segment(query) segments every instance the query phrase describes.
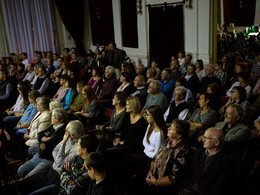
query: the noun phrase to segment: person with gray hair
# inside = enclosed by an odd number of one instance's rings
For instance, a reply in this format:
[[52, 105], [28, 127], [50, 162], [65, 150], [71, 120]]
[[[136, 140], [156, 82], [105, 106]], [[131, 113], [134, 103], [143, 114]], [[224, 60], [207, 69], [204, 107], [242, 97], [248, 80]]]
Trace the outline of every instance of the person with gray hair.
[[32, 146], [37, 144], [39, 143], [37, 139], [38, 135], [38, 133], [48, 128], [51, 124], [51, 114], [49, 110], [49, 99], [45, 97], [40, 97], [36, 99], [37, 104], [37, 108], [38, 112], [32, 120], [29, 127], [27, 129], [27, 133], [24, 134], [24, 139], [26, 140], [25, 144], [28, 146]]
[[173, 119], [187, 120], [188, 119], [190, 115], [188, 107], [188, 105], [185, 99], [187, 90], [185, 87], [181, 86], [175, 88], [174, 97], [175, 100], [171, 103], [167, 110], [164, 114], [164, 118], [166, 122], [167, 123], [171, 123]]
[[206, 64], [205, 71], [205, 77], [203, 77], [200, 83], [200, 90], [198, 90], [198, 92], [196, 96], [197, 98], [199, 97], [201, 93], [206, 92], [207, 88], [210, 83], [216, 83], [220, 86], [221, 86], [221, 82], [220, 81], [214, 74], [215, 68], [213, 64], [208, 64], [207, 66]]
[[[70, 163], [76, 156], [77, 155], [77, 151], [78, 141], [81, 136], [84, 135], [84, 128], [82, 123], [78, 120], [73, 120], [68, 123], [65, 129], [65, 133], [61, 142], [54, 148], [52, 152], [52, 156], [54, 160], [52, 166], [46, 166], [42, 168], [39, 172], [24, 179], [18, 183], [18, 189], [25, 194], [35, 191], [49, 185], [58, 183], [60, 180], [60, 176], [59, 174], [63, 167], [66, 163]], [[25, 191], [28, 190], [30, 191]]]
[[33, 90], [37, 90], [42, 94], [44, 94], [47, 90], [50, 84], [50, 82], [51, 82], [46, 73], [46, 67], [44, 65], [40, 65], [38, 69], [38, 77], [32, 88]]
[[137, 75], [134, 80], [133, 82], [134, 84], [134, 89], [132, 93], [131, 92], [130, 96], [137, 96], [139, 98], [141, 105], [142, 108], [145, 105], [146, 99], [148, 95], [147, 91], [145, 87], [146, 83], [145, 77], [142, 75]]
[[50, 127], [43, 131], [38, 134], [38, 138], [39, 144], [31, 146], [28, 151], [28, 155], [32, 155], [34, 157], [27, 162], [18, 168], [18, 175], [23, 178], [26, 178], [39, 172], [46, 166], [51, 166], [53, 161], [52, 152], [55, 146], [61, 141], [63, 136], [65, 132], [65, 128], [68, 121], [67, 112], [62, 108], [57, 108], [52, 111], [52, 124]]
[[114, 67], [110, 66], [107, 66], [105, 70], [104, 78], [100, 93], [99, 92], [98, 98], [101, 99], [112, 99], [113, 95], [113, 93], [116, 89], [117, 85], [117, 82], [115, 76], [115, 72]]
[[225, 113], [225, 119], [223, 122], [219, 122], [214, 126], [221, 129], [222, 129], [223, 132], [225, 136], [224, 137], [224, 141], [226, 149], [227, 154], [235, 161], [236, 165], [239, 165], [243, 153], [245, 149], [246, 144], [249, 139], [250, 133], [250, 129], [245, 125], [241, 122], [243, 117], [243, 110], [241, 106], [237, 104], [233, 104], [228, 106]]
[[161, 91], [161, 86], [160, 81], [156, 80], [152, 80], [149, 85], [148, 90], [149, 95], [147, 97], [146, 102], [141, 113], [143, 114], [146, 109], [153, 105], [159, 105], [164, 113], [166, 110], [168, 106], [167, 98], [166, 97]]
[[54, 100], [55, 101], [51, 101], [49, 104], [50, 111], [54, 110], [56, 108], [63, 108], [63, 106], [61, 102], [60, 101]]
[[203, 148], [198, 148], [194, 153], [192, 163], [189, 170], [186, 178], [183, 183], [184, 187], [190, 187], [198, 191], [202, 194], [232, 194], [232, 188], [233, 182], [235, 178], [235, 167], [232, 161], [225, 152], [223, 148], [224, 135], [221, 129], [215, 127], [211, 127], [204, 132], [203, 139]]

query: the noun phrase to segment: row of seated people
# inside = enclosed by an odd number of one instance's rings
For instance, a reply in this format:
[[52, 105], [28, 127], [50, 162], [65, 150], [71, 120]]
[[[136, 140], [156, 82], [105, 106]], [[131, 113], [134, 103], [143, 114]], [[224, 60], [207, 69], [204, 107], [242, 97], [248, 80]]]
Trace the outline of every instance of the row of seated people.
[[[117, 92], [113, 99], [114, 110], [109, 123], [102, 125], [97, 125], [94, 133], [95, 137], [88, 135], [94, 140], [99, 139], [99, 150], [103, 152], [113, 166], [114, 172], [118, 171], [128, 176], [128, 172], [140, 167], [148, 169], [151, 162], [151, 167], [146, 179], [149, 184], [156, 186], [152, 191], [167, 192], [177, 192], [179, 188], [179, 183], [188, 166], [191, 162], [191, 154], [187, 139], [190, 137], [191, 131], [189, 122], [174, 119], [167, 133], [167, 129], [162, 110], [159, 105], [149, 106], [146, 110], [146, 121], [141, 113], [140, 115], [141, 103], [137, 97], [132, 97], [128, 98], [125, 92]], [[26, 193], [39, 189], [37, 188], [46, 187], [42, 190], [57, 188], [57, 186], [48, 186], [62, 180], [59, 169], [72, 158], [70, 152], [77, 142], [71, 140], [81, 137], [84, 132], [84, 127], [80, 121], [71, 121], [65, 130], [68, 113], [64, 110], [63, 106], [56, 101], [51, 103], [51, 107], [56, 104], [60, 107], [52, 110], [52, 125], [48, 128], [50, 124], [50, 113], [48, 109], [48, 99], [44, 97], [39, 97], [36, 101], [38, 112], [32, 120], [27, 132], [24, 136], [25, 145], [30, 146], [28, 150], [28, 158], [33, 157], [18, 169], [18, 174], [24, 179], [21, 183], [19, 190]], [[225, 116], [225, 121], [216, 124], [217, 129], [211, 128], [206, 131], [202, 137], [204, 145], [208, 152], [212, 152], [210, 146], [214, 148], [213, 152], [209, 156], [218, 152], [225, 142], [225, 152], [233, 161], [233, 165], [240, 166], [240, 162], [243, 150], [250, 134], [250, 130], [241, 121], [243, 117], [243, 111], [242, 107], [236, 104], [228, 105]], [[59, 189], [63, 189], [67, 187], [71, 190], [71, 183], [65, 180], [65, 184], [61, 184]], [[235, 174], [225, 175], [224, 170], [216, 173], [221, 173], [223, 177], [231, 177]], [[197, 190], [201, 191], [205, 190], [198, 187], [198, 183], [194, 183], [193, 187]], [[71, 127], [69, 126], [74, 123], [78, 124], [81, 128]], [[76, 134], [75, 129], [81, 129], [81, 134]], [[64, 169], [69, 171], [69, 164], [65, 165]], [[205, 98], [200, 102], [207, 102], [205, 94]], [[209, 183], [205, 189], [209, 191]], [[222, 192], [226, 187], [218, 189]], [[226, 185], [235, 180], [231, 179]], [[33, 181], [38, 183], [32, 186]], [[157, 186], [170, 186], [161, 188]], [[18, 146], [22, 147], [21, 141]], [[216, 134], [208, 133], [212, 131]], [[81, 154], [78, 150], [77, 155]], [[224, 159], [228, 162], [232, 161]], [[215, 175], [212, 179], [216, 179]], [[215, 125], [214, 122], [211, 127]], [[205, 156], [206, 163], [207, 156]]]
[[[113, 156], [115, 160], [117, 156], [121, 156], [123, 152], [124, 153], [132, 152], [136, 153], [139, 149], [137, 148], [142, 146], [141, 140], [143, 139], [146, 127], [144, 127], [145, 121], [142, 117], [143, 113], [153, 105], [159, 105], [161, 112], [161, 116], [164, 116], [164, 120], [168, 123], [171, 123], [174, 118], [179, 118], [185, 120], [189, 118], [189, 111], [189, 106], [185, 105], [187, 94], [187, 88], [183, 87], [177, 87], [173, 90], [172, 94], [173, 98], [173, 102], [171, 96], [168, 101], [161, 89], [163, 86], [164, 81], [161, 82], [152, 78], [148, 86], [148, 90], [149, 96], [147, 93], [145, 98], [140, 98], [141, 105], [135, 109], [130, 110], [126, 104], [126, 110], [128, 109], [128, 112], [130, 112], [130, 125], [129, 123], [130, 130], [125, 126], [122, 131], [117, 134], [116, 138], [106, 131], [104, 131], [106, 135], [103, 135], [102, 131], [94, 131], [96, 137], [101, 133], [100, 140], [100, 150], [104, 152], [108, 157]], [[210, 127], [214, 126], [217, 121], [220, 120], [217, 113], [221, 112], [220, 114], [226, 113], [225, 119], [228, 115], [229, 108], [233, 106], [234, 103], [241, 103], [245, 101], [247, 96], [244, 87], [238, 87], [233, 89], [232, 90], [230, 100], [224, 107], [216, 106], [216, 109], [211, 109], [215, 106], [212, 106], [212, 100], [216, 96], [211, 96], [202, 92], [199, 97], [200, 97], [199, 104], [200, 107], [198, 111], [193, 113], [193, 109], [190, 112], [193, 115], [190, 120], [191, 129], [195, 130], [192, 133], [192, 130], [189, 133], [189, 137], [193, 138], [192, 140], [196, 143], [203, 139], [203, 135], [206, 129]], [[77, 97], [81, 94], [83, 98], [83, 106], [80, 106], [78, 111], [71, 111], [70, 104], [64, 103], [63, 110], [67, 105], [69, 108], [67, 112], [72, 119], [76, 119], [72, 117], [77, 117], [81, 120], [85, 127], [85, 128], [90, 129], [95, 127], [95, 125], [100, 125], [101, 121], [94, 122], [90, 127], [86, 126], [93, 120], [84, 120], [84, 118], [88, 118], [89, 112], [81, 108], [88, 109], [91, 102], [99, 102], [95, 96], [95, 91], [90, 87], [84, 87], [85, 93], [83, 89], [80, 93], [80, 87], [78, 91], [79, 93]], [[117, 88], [117, 92], [123, 91], [127, 92], [126, 88], [130, 85], [129, 82], [131, 79], [127, 80], [129, 74], [125, 73], [125, 71], [122, 71], [120, 79], [123, 84]], [[13, 110], [7, 110], [1, 113], [3, 125], [2, 128], [11, 129], [7, 127], [11, 122], [6, 121], [9, 117], [12, 121], [12, 117], [7, 116], [8, 112], [12, 115]], [[34, 143], [35, 140], [31, 141], [30, 139], [32, 137], [31, 128], [27, 128], [26, 132], [23, 137], [23, 141], [27, 140], [29, 144], [30, 142]], [[137, 126], [142, 126], [143, 124], [142, 131], [138, 131], [138, 135], [135, 135], [135, 132], [132, 130], [139, 129], [132, 125], [136, 123], [132, 122], [138, 119], [142, 119], [141, 124], [137, 124]], [[69, 89], [71, 79], [67, 79], [67, 77], [62, 77], [61, 75], [60, 80], [63, 80], [66, 88], [71, 92], [73, 88]], [[42, 108], [37, 108], [41, 114], [35, 115], [36, 119], [40, 117], [45, 110], [48, 110], [48, 103]], [[244, 119], [246, 115], [240, 110], [240, 112], [236, 111], [241, 115], [236, 117], [236, 121], [239, 117], [239, 121]], [[140, 74], [134, 80], [134, 86], [138, 89], [137, 85], [138, 79], [145, 80]], [[238, 163], [240, 159], [241, 150], [239, 154], [235, 154], [233, 158]], [[22, 147], [24, 143], [21, 143], [21, 139], [14, 139], [14, 143], [15, 142], [19, 143], [17, 144]], [[237, 139], [241, 141], [239, 146], [243, 148], [245, 140], [240, 140], [239, 135]], [[140, 88], [143, 89], [142, 92], [146, 92], [144, 82], [138, 82], [142, 83]], [[31, 157], [34, 153], [33, 146], [29, 151], [30, 155], [27, 156]], [[142, 109], [140, 116], [133, 114], [131, 119], [131, 112], [140, 113], [138, 112]], [[119, 98], [117, 93], [113, 100], [113, 105], [117, 108], [114, 101]], [[106, 70], [107, 74], [109, 74], [109, 69], [113, 71], [113, 67], [107, 67]], [[24, 99], [26, 95], [21, 95], [19, 99], [23, 99], [21, 104], [23, 105]], [[179, 79], [177, 83], [185, 82], [183, 78], [177, 78]], [[89, 99], [89, 94], [90, 95], [93, 94], [95, 101]], [[162, 75], [162, 79], [165, 74], [163, 73], [168, 73], [167, 70], [163, 70]], [[211, 89], [209, 84], [206, 89], [210, 93]], [[44, 68], [40, 66], [40, 73], [44, 72]], [[96, 129], [102, 129], [102, 126], [96, 126]], [[47, 98], [42, 98], [46, 100], [37, 100], [40, 101], [44, 101], [48, 102]], [[111, 116], [117, 116], [116, 109], [114, 110], [115, 114]], [[248, 133], [248, 131], [245, 136], [244, 134], [243, 136], [246, 140]], [[212, 65], [205, 66], [210, 68], [208, 69], [212, 69]], [[234, 126], [230, 124], [230, 127], [222, 127], [225, 128], [229, 128]], [[34, 123], [35, 120], [31, 119], [31, 123]], [[110, 92], [110, 98], [114, 94]], [[126, 96], [133, 94], [128, 92]], [[191, 119], [197, 117], [197, 121]], [[46, 85], [41, 85], [40, 89], [45, 86]], [[97, 106], [94, 111], [99, 110]], [[134, 98], [136, 103], [138, 98]], [[168, 102], [172, 102], [169, 107]], [[203, 118], [210, 114], [208, 118]], [[20, 89], [21, 93], [22, 94], [23, 89]], [[140, 94], [136, 89], [137, 94], [136, 95]], [[118, 162], [114, 162], [112, 164], [114, 165]], [[208, 120], [212, 118], [214, 121]], [[216, 102], [219, 101], [216, 97]], [[25, 153], [27, 149], [25, 146]], [[189, 65], [188, 68], [193, 66]], [[124, 124], [128, 124], [125, 121]], [[12, 123], [16, 125], [18, 123]], [[210, 122], [212, 124], [206, 124]], [[35, 139], [37, 139], [37, 133]], [[135, 144], [131, 144], [132, 141]], [[240, 81], [243, 83], [245, 81]], [[43, 104], [42, 102], [38, 104]], [[233, 119], [232, 124], [235, 119]], [[236, 144], [236, 139], [234, 140]], [[87, 102], [89, 103], [87, 106]], [[125, 142], [127, 143], [125, 146]], [[117, 146], [119, 147], [112, 147]], [[116, 79], [113, 80], [116, 81]], [[89, 91], [86, 90], [89, 89]], [[234, 113], [231, 114], [234, 115]], [[31, 136], [30, 138], [30, 132]], [[138, 141], [138, 143], [135, 142]]]

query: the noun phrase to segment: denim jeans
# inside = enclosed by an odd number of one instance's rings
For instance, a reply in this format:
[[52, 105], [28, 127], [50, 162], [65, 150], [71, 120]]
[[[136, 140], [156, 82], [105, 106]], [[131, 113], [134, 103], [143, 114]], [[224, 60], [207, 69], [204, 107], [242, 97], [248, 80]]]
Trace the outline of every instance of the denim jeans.
[[52, 195], [58, 195], [60, 186], [58, 185], [60, 184], [51, 184], [53, 185], [46, 186], [29, 194], [30, 195], [47, 195], [45, 194]]
[[28, 149], [27, 154], [27, 160], [28, 160], [32, 159], [35, 154], [38, 153], [39, 149], [39, 144], [35, 144], [37, 145], [30, 146]]
[[31, 160], [28, 161], [19, 167], [18, 171], [17, 171], [19, 176], [24, 179], [39, 172], [44, 168], [48, 166], [52, 166], [53, 162], [46, 159], [40, 158], [38, 153], [36, 153]]

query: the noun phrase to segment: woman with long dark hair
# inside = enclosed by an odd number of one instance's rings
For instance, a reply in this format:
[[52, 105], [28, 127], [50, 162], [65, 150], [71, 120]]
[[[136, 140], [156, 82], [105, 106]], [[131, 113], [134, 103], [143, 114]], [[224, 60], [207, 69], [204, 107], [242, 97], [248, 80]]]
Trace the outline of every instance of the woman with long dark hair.
[[154, 105], [149, 107], [146, 111], [146, 119], [149, 125], [148, 125], [143, 141], [144, 150], [139, 152], [140, 153], [132, 154], [125, 154], [120, 165], [125, 166], [123, 169], [123, 173], [127, 172], [130, 174], [132, 174], [134, 170], [140, 168], [144, 169], [148, 169], [149, 165], [154, 157], [157, 153], [160, 147], [164, 141], [167, 130], [166, 124], [164, 120], [163, 115], [161, 108], [157, 105]]

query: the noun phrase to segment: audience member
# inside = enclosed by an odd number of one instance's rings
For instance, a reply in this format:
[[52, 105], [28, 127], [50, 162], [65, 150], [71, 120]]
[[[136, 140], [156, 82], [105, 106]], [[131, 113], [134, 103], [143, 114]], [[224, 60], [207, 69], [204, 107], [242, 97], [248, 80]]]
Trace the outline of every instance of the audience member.
[[196, 69], [195, 65], [191, 64], [192, 65], [188, 65], [187, 70], [186, 74], [185, 72], [183, 76], [187, 81], [187, 88], [191, 90], [194, 97], [195, 97], [198, 91], [199, 81], [199, 79], [196, 73]]
[[175, 87], [175, 84], [173, 80], [171, 78], [170, 80], [171, 72], [169, 68], [165, 68], [165, 70], [164, 68], [161, 74], [161, 78], [160, 82], [161, 86], [161, 91], [165, 96], [167, 99], [168, 103], [169, 103], [172, 97], [173, 91]]
[[137, 75], [134, 80], [133, 82], [134, 84], [134, 88], [131, 94], [129, 95], [131, 96], [135, 96], [139, 98], [141, 105], [142, 108], [145, 105], [146, 99], [148, 95], [147, 90], [145, 87], [146, 83], [145, 77], [142, 75]]

